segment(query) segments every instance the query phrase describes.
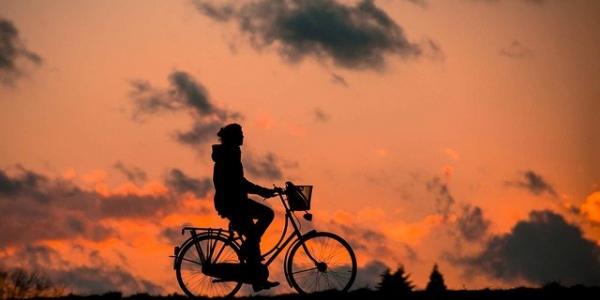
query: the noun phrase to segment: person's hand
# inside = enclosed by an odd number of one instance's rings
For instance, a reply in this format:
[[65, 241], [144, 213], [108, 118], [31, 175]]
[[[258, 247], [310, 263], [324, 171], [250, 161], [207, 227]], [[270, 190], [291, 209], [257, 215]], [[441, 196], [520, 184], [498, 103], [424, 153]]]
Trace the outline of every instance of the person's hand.
[[277, 192], [276, 189], [265, 189], [262, 195], [261, 196], [265, 198], [270, 198], [275, 196]]

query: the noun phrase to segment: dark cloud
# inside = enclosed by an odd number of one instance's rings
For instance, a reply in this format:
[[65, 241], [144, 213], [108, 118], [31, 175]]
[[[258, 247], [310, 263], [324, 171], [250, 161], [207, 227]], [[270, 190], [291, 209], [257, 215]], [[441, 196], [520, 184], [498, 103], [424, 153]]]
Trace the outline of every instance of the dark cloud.
[[[413, 58], [423, 55], [422, 47], [408, 40], [402, 27], [395, 22], [391, 17], [371, 0], [363, 0], [352, 6], [330, 0], [304, 1], [300, 0], [280, 1], [258, 0], [236, 5], [231, 2], [227, 4], [213, 4], [203, 0], [194, 1], [199, 12], [217, 21], [224, 22], [236, 22], [240, 31], [248, 36], [251, 43], [257, 49], [274, 46], [288, 62], [298, 62], [307, 57], [313, 57], [320, 61], [331, 62], [340, 67], [355, 69], [379, 69], [385, 66], [386, 55], [397, 55], [404, 58]], [[416, 0], [412, 3], [422, 3]]]
[[321, 122], [326, 122], [330, 120], [331, 118], [331, 116], [320, 108], [315, 108], [314, 112], [313, 110], [313, 115], [315, 120]]
[[121, 267], [107, 265], [105, 261], [97, 251], [92, 251], [88, 254], [92, 259], [91, 265], [85, 266], [79, 265], [75, 266], [64, 260], [58, 252], [48, 246], [40, 245], [27, 245], [17, 249], [13, 255], [6, 257], [0, 262], [5, 265], [17, 265], [21, 268], [41, 272], [59, 286], [63, 286], [70, 292], [81, 295], [94, 294], [100, 294], [112, 291], [120, 291], [126, 294], [141, 293], [158, 294], [162, 292], [162, 288], [152, 282], [137, 277], [127, 271]]
[[330, 221], [330, 225], [336, 228], [336, 231], [340, 231], [344, 236], [356, 238], [356, 242], [352, 243], [358, 248], [365, 249], [368, 247], [374, 248], [380, 246], [385, 243], [386, 239], [385, 235], [379, 232], [369, 229], [359, 228], [356, 226], [350, 226], [333, 221]]
[[157, 218], [165, 215], [177, 209], [179, 205], [179, 198], [166, 195], [157, 196], [128, 194], [120, 195], [103, 195], [93, 191], [82, 190], [69, 181], [58, 179], [50, 179], [44, 176], [28, 170], [22, 170], [20, 175], [10, 176], [0, 169], [0, 210], [2, 214], [0, 221], [0, 246], [22, 244], [26, 244], [37, 240], [81, 238], [97, 241], [103, 240], [116, 234], [113, 229], [104, 225], [100, 221], [106, 219], [135, 218]]
[[61, 258], [58, 252], [44, 245], [29, 244], [23, 246], [19, 248], [19, 251], [15, 251], [13, 258], [12, 256], [13, 261], [18, 262], [22, 267], [26, 267], [33, 270], [43, 270], [47, 269], [52, 268], [52, 264], [65, 265], [69, 263]]
[[[139, 80], [131, 82], [132, 91], [129, 93], [134, 105], [133, 119], [140, 120], [145, 116], [171, 112], [186, 111], [191, 114], [193, 121], [192, 127], [188, 130], [175, 132], [175, 139], [183, 145], [189, 146], [199, 152], [204, 152], [204, 144], [214, 140], [218, 131], [228, 123], [242, 119], [242, 114], [223, 109], [216, 106], [211, 102], [206, 88], [186, 72], [176, 71], [169, 75], [170, 88], [165, 89], [155, 88], [148, 82]], [[244, 165], [246, 170], [250, 175], [272, 180], [282, 178], [282, 167], [278, 158], [272, 152], [262, 157], [251, 155], [244, 156]], [[173, 170], [169, 175], [167, 183], [176, 191], [181, 192], [182, 183], [190, 189], [189, 182], [185, 182], [188, 178], [184, 178], [185, 174], [178, 170]], [[195, 187], [189, 190], [199, 197], [204, 197], [212, 184], [205, 179], [201, 182], [195, 182]]]
[[204, 198], [212, 188], [212, 182], [209, 178], [199, 179], [191, 177], [187, 175], [179, 169], [172, 169], [168, 174], [165, 180], [165, 183], [169, 189], [177, 193], [182, 194], [188, 192], [193, 194], [199, 198]]
[[202, 120], [196, 120], [190, 129], [186, 131], [176, 133], [176, 140], [182, 144], [189, 146], [199, 151], [206, 142], [214, 140], [219, 129], [227, 125], [221, 120], [214, 120], [210, 121]]
[[159, 234], [159, 239], [163, 240], [171, 245], [176, 245], [180, 244], [183, 240], [188, 238], [187, 236], [183, 235], [182, 234], [181, 230], [183, 229], [181, 228], [192, 226], [192, 224], [190, 223], [185, 223], [181, 225], [174, 227], [168, 227], [163, 229]]
[[448, 186], [439, 176], [434, 177], [426, 183], [426, 187], [428, 191], [432, 192], [435, 196], [436, 208], [439, 214], [440, 213], [446, 220], [449, 215], [455, 202], [454, 198], [450, 193]]
[[523, 178], [519, 180], [515, 181], [509, 181], [505, 182], [506, 185], [511, 186], [522, 188], [527, 190], [535, 195], [541, 195], [546, 193], [553, 197], [557, 197], [558, 196], [553, 186], [546, 181], [542, 176], [531, 170], [529, 170], [522, 173]]
[[487, 231], [491, 222], [483, 216], [483, 213], [480, 207], [476, 206], [466, 205], [463, 208], [462, 213], [458, 216], [457, 223], [457, 227], [458, 231], [463, 238], [468, 241], [478, 241], [482, 239], [487, 233]]
[[533, 56], [533, 52], [528, 48], [523, 45], [522, 43], [517, 40], [513, 40], [511, 44], [507, 47], [504, 48], [499, 51], [500, 55], [508, 57], [517, 59], [526, 58]]
[[227, 21], [234, 17], [236, 13], [236, 9], [231, 3], [227, 3], [220, 5], [214, 5], [205, 1], [194, 1], [194, 4], [199, 11], [203, 14], [207, 16], [218, 21]]
[[133, 119], [140, 120], [145, 115], [155, 114], [167, 111], [175, 111], [180, 109], [180, 104], [176, 102], [169, 97], [169, 94], [161, 90], [154, 88], [148, 81], [142, 80], [132, 80], [130, 83], [132, 89], [129, 94], [130, 98], [134, 101], [134, 106]]
[[336, 84], [337, 84], [341, 85], [345, 87], [349, 87], [349, 86], [347, 82], [344, 77], [338, 74], [334, 73], [330, 74], [332, 75], [331, 81]]
[[207, 115], [215, 112], [215, 107], [210, 103], [207, 91], [205, 87], [195, 80], [188, 74], [186, 72], [176, 71], [169, 76], [169, 81], [173, 88], [172, 92], [174, 93], [175, 99], [181, 99], [185, 105], [191, 107], [196, 110], [199, 115]]
[[[453, 236], [458, 244], [463, 240], [469, 242], [476, 242], [482, 240], [486, 235], [491, 222], [490, 220], [485, 218], [482, 209], [478, 206], [474, 206], [469, 203], [463, 204], [462, 207], [455, 207], [456, 200], [450, 192], [447, 182], [439, 176], [435, 176], [424, 184], [428, 191], [434, 194], [435, 198], [435, 208], [439, 214], [443, 215], [444, 221], [448, 223], [446, 228], [448, 233]], [[456, 216], [455, 221], [449, 218], [450, 215]]]
[[147, 176], [146, 172], [139, 168], [135, 167], [131, 167], [125, 166], [122, 162], [118, 161], [113, 167], [117, 170], [121, 172], [128, 180], [134, 183], [139, 184], [143, 183], [147, 180]]
[[556, 281], [566, 284], [600, 285], [600, 248], [595, 242], [585, 239], [580, 228], [573, 224], [569, 224], [562, 216], [550, 211], [534, 211], [529, 214], [529, 219], [518, 222], [508, 234], [494, 236], [490, 239], [481, 253], [471, 257], [456, 258], [452, 261], [465, 267], [471, 272], [479, 272], [510, 283], [521, 278], [533, 283], [540, 284]]
[[372, 260], [362, 267], [357, 270], [357, 275], [355, 283], [353, 284], [353, 288], [366, 288], [375, 289], [381, 280], [381, 276], [389, 267], [382, 262], [378, 260]]
[[264, 157], [258, 157], [251, 154], [242, 156], [243, 161], [244, 169], [248, 174], [252, 176], [270, 180], [278, 180], [283, 178], [283, 173], [279, 158], [275, 154], [271, 153], [267, 153]]
[[25, 170], [21, 170], [21, 174], [11, 179], [3, 170], [0, 170], [0, 195], [9, 196], [24, 193], [28, 193], [35, 192], [41, 183], [46, 181], [46, 178], [40, 175], [30, 171]]
[[206, 88], [189, 74], [182, 71], [174, 71], [168, 77], [169, 87], [165, 89], [153, 87], [149, 82], [142, 80], [131, 81], [131, 88], [130, 97], [134, 103], [133, 119], [140, 121], [146, 116], [156, 115], [168, 112], [189, 112], [194, 122], [189, 130], [176, 132], [175, 137], [177, 141], [201, 151], [201, 145], [214, 139], [218, 130], [229, 122], [242, 119], [241, 114], [223, 109], [216, 106], [211, 101]]
[[11, 21], [1, 18], [0, 19], [0, 83], [10, 85], [17, 79], [25, 74], [22, 64], [24, 62], [31, 63], [35, 65], [40, 65], [42, 62], [42, 58], [37, 54], [27, 49], [20, 37], [17, 29]]
[[216, 108], [210, 101], [206, 88], [187, 73], [182, 71], [174, 71], [167, 77], [170, 85], [168, 89], [161, 89], [153, 87], [149, 82], [142, 80], [135, 80], [130, 82], [132, 89], [130, 96], [134, 103], [135, 108], [134, 117], [145, 114], [152, 114], [161, 113], [167, 111], [175, 111], [191, 109], [200, 117], [214, 115], [218, 118], [222, 118], [226, 116], [226, 112]]

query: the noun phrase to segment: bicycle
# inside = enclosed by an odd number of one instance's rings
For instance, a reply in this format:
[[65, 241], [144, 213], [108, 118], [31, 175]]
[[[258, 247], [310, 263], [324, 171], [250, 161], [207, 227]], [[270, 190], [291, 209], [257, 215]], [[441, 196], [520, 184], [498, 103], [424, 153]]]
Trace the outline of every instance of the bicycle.
[[[356, 278], [357, 264], [355, 255], [350, 245], [342, 238], [334, 233], [311, 230], [302, 234], [300, 223], [295, 211], [304, 211], [304, 219], [312, 222], [312, 216], [309, 212], [312, 186], [297, 186], [288, 181], [285, 189], [274, 186], [285, 210], [285, 222], [281, 236], [276, 244], [262, 256], [265, 261], [264, 268], [268, 275], [268, 267], [287, 246], [283, 266], [283, 271], [288, 284], [300, 294], [305, 294], [328, 290], [348, 291]], [[221, 228], [187, 227], [182, 228], [182, 235], [189, 231], [190, 237], [179, 246], [174, 247], [174, 267], [179, 285], [184, 292], [191, 297], [207, 296], [212, 297], [232, 297], [238, 292], [244, 283], [251, 284], [254, 270], [249, 270], [239, 250], [245, 240], [230, 223], [228, 230]], [[290, 223], [292, 230], [286, 238]]]

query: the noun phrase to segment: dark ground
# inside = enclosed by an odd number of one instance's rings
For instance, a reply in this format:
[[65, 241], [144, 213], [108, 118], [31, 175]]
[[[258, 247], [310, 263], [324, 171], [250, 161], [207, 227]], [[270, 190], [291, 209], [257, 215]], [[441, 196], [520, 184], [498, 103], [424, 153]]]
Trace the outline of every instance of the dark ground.
[[[363, 299], [367, 300], [388, 299], [406, 299], [417, 300], [436, 299], [461, 300], [490, 299], [563, 299], [569, 300], [590, 299], [600, 300], [600, 287], [589, 287], [578, 286], [569, 288], [563, 287], [541, 288], [518, 288], [503, 290], [493, 290], [489, 289], [479, 290], [451, 290], [442, 295], [433, 295], [429, 294], [424, 291], [415, 291], [408, 295], [385, 295], [379, 292], [365, 289], [356, 290], [348, 293], [326, 292], [308, 295], [290, 294], [274, 296], [258, 296], [240, 297], [235, 299], [271, 299], [275, 300], [316, 299]], [[68, 296], [58, 298], [60, 299], [80, 299], [84, 300], [105, 299], [190, 299], [182, 295], [154, 296], [144, 294], [140, 294], [124, 297], [119, 293], [115, 292], [102, 295], [86, 296]]]

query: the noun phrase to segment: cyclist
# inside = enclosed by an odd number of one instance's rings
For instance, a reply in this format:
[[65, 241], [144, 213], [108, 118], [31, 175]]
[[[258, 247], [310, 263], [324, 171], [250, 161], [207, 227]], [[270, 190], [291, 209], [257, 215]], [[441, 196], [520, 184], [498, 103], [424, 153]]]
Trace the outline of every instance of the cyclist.
[[[240, 124], [232, 123], [220, 129], [217, 135], [220, 139], [221, 143], [212, 146], [212, 158], [215, 163], [214, 167], [213, 180], [215, 188], [214, 202], [215, 208], [220, 216], [228, 219], [235, 230], [239, 231], [246, 239], [240, 250], [249, 265], [255, 270], [260, 270], [261, 265], [260, 240], [266, 230], [273, 220], [274, 214], [272, 209], [248, 198], [248, 194], [257, 194], [265, 198], [274, 197], [276, 190], [259, 186], [247, 180], [244, 176], [240, 148], [243, 144], [244, 136]], [[256, 279], [252, 287], [256, 291], [272, 288], [280, 283], [268, 281], [268, 272], [263, 276], [252, 276]]]

